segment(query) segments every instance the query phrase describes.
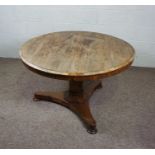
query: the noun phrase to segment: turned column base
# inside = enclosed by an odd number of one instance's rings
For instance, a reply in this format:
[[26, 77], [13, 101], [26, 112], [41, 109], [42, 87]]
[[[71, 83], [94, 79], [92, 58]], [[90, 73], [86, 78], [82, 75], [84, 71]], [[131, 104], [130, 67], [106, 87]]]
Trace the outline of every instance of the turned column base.
[[93, 117], [90, 110], [89, 103], [88, 101], [91, 96], [95, 90], [102, 87], [101, 81], [98, 81], [92, 82], [84, 88], [84, 83], [81, 81], [70, 81], [69, 84], [69, 91], [57, 92], [36, 92], [34, 95], [34, 101], [38, 101], [41, 100], [53, 102], [61, 105], [66, 107], [76, 113], [83, 122], [87, 129], [87, 130], [90, 134], [94, 134], [97, 133], [96, 124], [96, 122]]

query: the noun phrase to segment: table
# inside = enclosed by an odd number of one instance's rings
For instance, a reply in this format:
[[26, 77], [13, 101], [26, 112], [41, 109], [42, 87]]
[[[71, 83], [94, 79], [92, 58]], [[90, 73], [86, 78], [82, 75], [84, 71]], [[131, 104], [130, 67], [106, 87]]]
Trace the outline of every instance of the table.
[[101, 79], [115, 74], [125, 70], [131, 65], [134, 59], [134, 50], [132, 46], [127, 42], [115, 37], [108, 35], [94, 32], [76, 31], [65, 31], [61, 32], [56, 32], [47, 34], [32, 38], [25, 43], [23, 45], [20, 49], [20, 56], [24, 64], [31, 70], [41, 75], [53, 78], [69, 81], [69, 90], [60, 92], [49, 92], [43, 91], [39, 92], [35, 92], [34, 96], [34, 100], [37, 101], [41, 100], [53, 102], [59, 104], [68, 108], [77, 114], [82, 121], [86, 128], [89, 133], [93, 134], [97, 133], [96, 122], [91, 113], [89, 105], [89, 99], [93, 93], [97, 89], [102, 88], [102, 84]]

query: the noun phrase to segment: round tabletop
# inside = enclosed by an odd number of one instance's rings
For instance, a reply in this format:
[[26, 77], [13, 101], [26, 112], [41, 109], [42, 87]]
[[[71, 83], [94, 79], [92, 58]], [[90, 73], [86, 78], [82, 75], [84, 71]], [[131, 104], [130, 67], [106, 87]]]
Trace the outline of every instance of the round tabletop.
[[92, 32], [76, 31], [65, 31], [63, 32], [56, 32], [47, 34], [33, 38], [29, 40], [22, 46], [20, 50], [20, 54], [21, 58], [25, 64], [34, 69], [38, 71], [57, 76], [62, 78], [75, 79], [92, 79], [96, 77], [99, 78], [114, 73], [116, 73], [130, 66], [134, 59], [134, 50], [132, 46], [127, 42], [115, 37], [109, 35]]

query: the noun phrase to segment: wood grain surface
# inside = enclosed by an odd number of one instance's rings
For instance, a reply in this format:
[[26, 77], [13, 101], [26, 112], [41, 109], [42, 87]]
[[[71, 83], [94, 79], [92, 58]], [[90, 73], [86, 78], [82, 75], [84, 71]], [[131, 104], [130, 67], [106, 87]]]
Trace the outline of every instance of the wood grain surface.
[[37, 37], [33, 38], [28, 41], [21, 47], [20, 52], [20, 56], [24, 63], [33, 68], [43, 72], [58, 75], [62, 75], [74, 77], [75, 76], [86, 76], [101, 75], [105, 74], [109, 72], [115, 71], [120, 69], [131, 64], [134, 59], [134, 50], [132, 46], [128, 43], [122, 40], [112, 36], [93, 32], [75, 31], [65, 31], [63, 32], [56, 32], [47, 34]]

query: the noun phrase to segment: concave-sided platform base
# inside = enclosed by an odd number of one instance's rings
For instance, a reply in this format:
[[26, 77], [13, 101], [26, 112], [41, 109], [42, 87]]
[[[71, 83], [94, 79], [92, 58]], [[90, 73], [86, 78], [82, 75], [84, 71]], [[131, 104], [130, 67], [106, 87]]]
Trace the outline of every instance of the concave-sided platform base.
[[90, 134], [94, 134], [97, 133], [96, 124], [96, 123], [91, 113], [88, 100], [96, 89], [101, 88], [102, 88], [102, 86], [101, 81], [94, 81], [92, 82], [84, 88], [84, 82], [80, 81], [69, 81], [69, 89], [68, 91], [60, 92], [36, 92], [34, 95], [34, 100], [37, 101], [41, 100], [50, 101], [61, 105], [66, 107], [76, 113], [83, 122], [87, 129], [87, 130]]

